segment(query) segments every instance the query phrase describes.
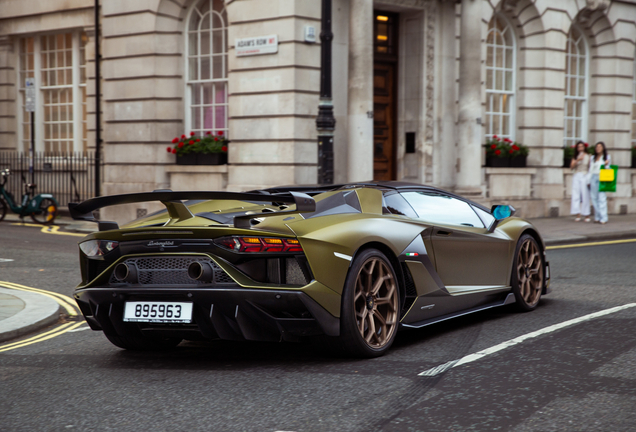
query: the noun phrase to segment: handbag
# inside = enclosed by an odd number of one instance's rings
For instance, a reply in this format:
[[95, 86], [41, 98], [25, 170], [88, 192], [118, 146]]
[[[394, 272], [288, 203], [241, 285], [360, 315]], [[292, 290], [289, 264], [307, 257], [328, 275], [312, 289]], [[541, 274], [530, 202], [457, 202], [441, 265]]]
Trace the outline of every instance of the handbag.
[[[609, 169], [601, 169], [599, 176], [599, 192], [616, 192], [616, 185], [618, 165], [611, 165]], [[603, 173], [604, 171], [610, 173]], [[605, 180], [609, 178], [611, 180]]]

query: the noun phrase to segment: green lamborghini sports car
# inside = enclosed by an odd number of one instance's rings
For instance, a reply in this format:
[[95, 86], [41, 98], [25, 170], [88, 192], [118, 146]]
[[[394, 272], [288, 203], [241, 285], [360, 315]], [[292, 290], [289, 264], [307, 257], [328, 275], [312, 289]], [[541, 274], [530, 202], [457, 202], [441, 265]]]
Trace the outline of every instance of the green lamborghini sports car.
[[549, 268], [541, 235], [531, 223], [513, 216], [514, 208], [504, 205], [489, 209], [454, 194], [432, 187], [400, 182], [371, 182], [323, 187], [283, 187], [242, 193], [220, 192], [174, 192], [167, 190], [96, 198], [68, 205], [74, 219], [95, 221], [93, 211], [106, 206], [160, 200], [166, 209], [120, 227], [114, 222], [99, 221], [99, 230], [79, 242], [82, 281], [73, 294], [91, 329], [102, 331], [115, 346], [127, 349], [168, 349], [185, 340], [221, 339], [267, 341], [297, 341], [315, 335], [350, 355], [368, 358], [384, 354], [392, 344], [399, 328], [417, 328], [473, 312], [514, 303], [522, 312], [536, 309], [542, 295], [549, 293]]

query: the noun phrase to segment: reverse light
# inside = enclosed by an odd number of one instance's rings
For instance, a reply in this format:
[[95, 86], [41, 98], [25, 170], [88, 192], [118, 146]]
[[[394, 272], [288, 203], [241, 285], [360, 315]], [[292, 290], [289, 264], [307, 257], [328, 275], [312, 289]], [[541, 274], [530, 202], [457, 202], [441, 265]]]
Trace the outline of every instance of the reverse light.
[[287, 239], [263, 237], [233, 236], [231, 237], [223, 237], [215, 240], [216, 244], [230, 250], [237, 252], [259, 253], [264, 252], [268, 253], [273, 252], [304, 252], [298, 240], [294, 239]]
[[89, 240], [78, 244], [81, 250], [87, 257], [92, 258], [100, 259], [107, 253], [113, 250], [118, 247], [118, 241], [98, 240]]

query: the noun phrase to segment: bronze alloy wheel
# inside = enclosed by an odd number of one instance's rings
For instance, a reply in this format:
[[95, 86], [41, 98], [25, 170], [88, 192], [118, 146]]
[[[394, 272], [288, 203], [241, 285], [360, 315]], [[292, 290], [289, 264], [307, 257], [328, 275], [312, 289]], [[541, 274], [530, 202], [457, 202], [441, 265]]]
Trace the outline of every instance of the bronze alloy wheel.
[[542, 253], [535, 239], [529, 235], [525, 235], [520, 238], [517, 248], [515, 260], [513, 288], [517, 302], [522, 309], [527, 310], [531, 310], [536, 307], [540, 299], [544, 283], [544, 269]]
[[334, 342], [336, 348], [350, 355], [367, 358], [380, 356], [390, 348], [396, 335], [399, 324], [400, 296], [398, 281], [396, 274], [391, 263], [383, 253], [376, 249], [366, 249], [359, 252], [353, 260], [348, 273], [343, 290], [340, 335]]
[[398, 290], [393, 272], [380, 257], [370, 257], [362, 266], [357, 276], [354, 297], [354, 306], [358, 330], [367, 345], [375, 349], [382, 348], [391, 340], [396, 330], [398, 319]]

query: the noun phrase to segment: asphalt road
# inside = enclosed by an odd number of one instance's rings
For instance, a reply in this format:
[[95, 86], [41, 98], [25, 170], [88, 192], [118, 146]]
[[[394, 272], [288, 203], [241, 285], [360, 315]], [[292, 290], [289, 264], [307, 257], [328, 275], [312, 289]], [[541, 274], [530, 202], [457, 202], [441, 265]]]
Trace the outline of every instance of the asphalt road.
[[[182, 343], [175, 351], [160, 354], [123, 351], [110, 344], [100, 332], [87, 331], [85, 323], [72, 332], [0, 353], [0, 431], [118, 430], [189, 431], [494, 431], [633, 431], [636, 418], [636, 306], [532, 338], [469, 363], [454, 367], [436, 376], [418, 376], [422, 372], [546, 327], [613, 307], [636, 302], [635, 261], [636, 243], [550, 250], [547, 255], [551, 263], [553, 293], [543, 299], [538, 310], [520, 314], [508, 308], [483, 312], [418, 330], [399, 333], [393, 349], [382, 358], [370, 360], [336, 359], [312, 344], [216, 343]], [[79, 278], [75, 237], [40, 233], [39, 228], [1, 225], [0, 230], [0, 258], [12, 258], [13, 262], [0, 262], [0, 280], [50, 290], [70, 296]]]

